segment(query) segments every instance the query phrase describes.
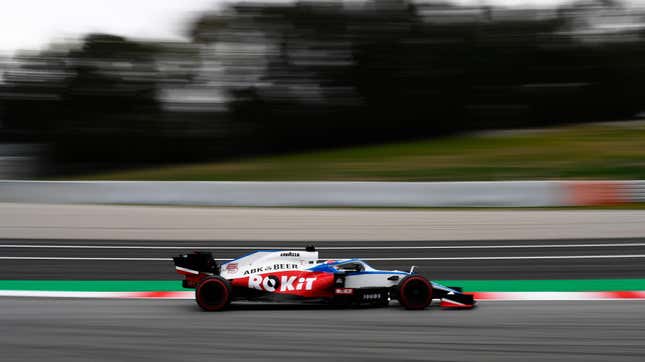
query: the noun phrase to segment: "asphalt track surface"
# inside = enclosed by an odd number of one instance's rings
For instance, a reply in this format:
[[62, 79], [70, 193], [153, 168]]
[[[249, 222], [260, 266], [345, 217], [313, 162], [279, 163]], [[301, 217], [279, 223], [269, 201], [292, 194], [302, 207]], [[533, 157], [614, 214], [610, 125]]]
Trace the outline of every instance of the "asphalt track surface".
[[[0, 297], [0, 361], [177, 361], [210, 360], [273, 361], [296, 360], [385, 361], [645, 361], [645, 301], [602, 301], [481, 302], [476, 309], [451, 311], [432, 308], [422, 311], [405, 311], [394, 304], [389, 308], [331, 309], [325, 306], [307, 305], [239, 303], [221, 313], [204, 313], [190, 300], [118, 300], [96, 299], [18, 298]], [[375, 267], [407, 270], [413, 264], [432, 279], [523, 279], [642, 278], [645, 274], [645, 238], [616, 239], [411, 241], [336, 241], [316, 242], [322, 258], [364, 257]], [[303, 248], [307, 242], [200, 240], [58, 240], [0, 239], [0, 279], [95, 279], [118, 280], [179, 279], [168, 257], [195, 249], [212, 251], [218, 259], [232, 258], [259, 248]]]
[[[446, 241], [329, 241], [313, 243], [318, 247], [321, 259], [365, 258], [374, 268], [408, 270], [414, 264], [420, 272], [432, 279], [573, 279], [596, 278], [643, 278], [645, 274], [645, 238], [614, 239]], [[172, 256], [195, 250], [211, 251], [215, 258], [225, 260], [246, 254], [256, 249], [280, 249], [284, 248], [303, 249], [309, 242], [259, 241], [201, 241], [85, 240], [50, 240], [0, 239], [0, 279], [145, 280], [179, 279], [170, 260]]]
[[239, 305], [223, 313], [202, 313], [191, 301], [161, 300], [97, 300], [0, 298], [0, 359], [6, 362], [39, 360], [56, 361], [287, 361], [519, 361], [642, 361], [645, 357], [644, 328], [645, 320], [645, 304], [641, 301], [531, 302], [485, 302], [473, 311], [449, 311], [430, 308], [423, 311], [406, 311], [397, 307], [370, 309], [331, 310], [323, 307], [256, 304]]

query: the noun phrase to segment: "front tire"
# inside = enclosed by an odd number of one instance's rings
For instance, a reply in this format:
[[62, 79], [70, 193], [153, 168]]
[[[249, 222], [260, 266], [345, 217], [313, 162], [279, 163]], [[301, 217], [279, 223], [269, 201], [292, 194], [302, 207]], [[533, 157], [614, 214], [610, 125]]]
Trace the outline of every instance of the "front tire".
[[419, 275], [412, 275], [404, 278], [397, 286], [397, 293], [400, 304], [405, 308], [409, 310], [420, 310], [426, 308], [432, 302], [432, 285], [426, 278]]
[[230, 303], [231, 297], [231, 287], [227, 280], [218, 276], [205, 279], [198, 284], [195, 293], [197, 303], [204, 311], [218, 311], [223, 309]]

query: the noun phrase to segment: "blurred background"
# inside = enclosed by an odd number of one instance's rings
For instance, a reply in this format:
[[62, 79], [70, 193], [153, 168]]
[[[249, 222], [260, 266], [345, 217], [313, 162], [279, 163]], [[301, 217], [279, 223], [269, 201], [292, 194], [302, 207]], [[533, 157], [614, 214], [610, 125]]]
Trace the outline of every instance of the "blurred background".
[[352, 1], [166, 1], [58, 2], [49, 4], [27, 1], [5, 5], [0, 24], [0, 178], [72, 178], [193, 180], [465, 180], [584, 178], [636, 179], [645, 177], [645, 124], [637, 120], [645, 107], [645, 10], [636, 1], [592, 0], [575, 1], [539, 0], [426, 1], [382, 0]]
[[[405, 361], [645, 361], [645, 54], [645, 0], [340, 0], [336, 1], [156, 0], [4, 0], [0, 6], [0, 349], [2, 362], [145, 360], [151, 361], [218, 360], [302, 360]], [[416, 270], [436, 281], [475, 293], [482, 303], [475, 311], [411, 313], [399, 309], [331, 310], [309, 306], [237, 304], [226, 313], [198, 314], [193, 293], [183, 288], [170, 257], [196, 250], [211, 251], [218, 261], [233, 259], [257, 249], [299, 250], [314, 243], [323, 259], [363, 258], [380, 270]], [[80, 182], [76, 180], [229, 181], [363, 181], [367, 182]]]

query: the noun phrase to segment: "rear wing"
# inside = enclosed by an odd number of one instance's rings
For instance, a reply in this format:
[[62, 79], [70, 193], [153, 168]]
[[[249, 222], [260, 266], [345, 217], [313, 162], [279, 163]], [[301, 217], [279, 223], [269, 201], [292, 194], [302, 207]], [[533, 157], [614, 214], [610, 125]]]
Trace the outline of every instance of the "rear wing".
[[210, 252], [191, 252], [193, 253], [178, 255], [180, 256], [172, 257], [175, 265], [176, 272], [185, 277], [182, 283], [184, 288], [195, 288], [201, 280], [209, 276], [218, 275], [219, 273], [219, 267], [217, 263]]

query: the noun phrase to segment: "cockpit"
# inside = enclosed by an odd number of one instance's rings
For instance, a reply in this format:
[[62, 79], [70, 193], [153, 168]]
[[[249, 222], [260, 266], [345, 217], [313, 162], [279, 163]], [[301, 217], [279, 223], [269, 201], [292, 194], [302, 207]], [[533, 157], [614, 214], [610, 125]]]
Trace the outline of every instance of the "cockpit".
[[350, 262], [340, 263], [332, 266], [337, 270], [339, 271], [350, 272], [361, 272], [365, 270], [365, 266], [363, 263], [355, 261], [348, 261]]

